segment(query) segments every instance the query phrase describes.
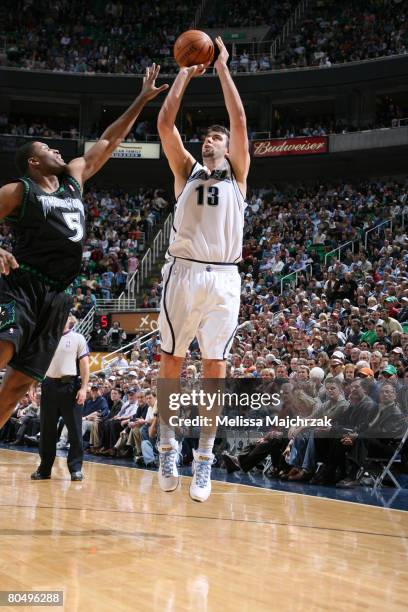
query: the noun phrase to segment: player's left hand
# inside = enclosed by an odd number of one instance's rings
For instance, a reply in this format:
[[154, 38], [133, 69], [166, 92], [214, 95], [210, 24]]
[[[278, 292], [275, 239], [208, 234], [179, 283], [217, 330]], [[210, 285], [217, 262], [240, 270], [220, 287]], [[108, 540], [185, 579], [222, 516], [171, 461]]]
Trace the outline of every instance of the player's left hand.
[[76, 395], [76, 403], [79, 405], [83, 405], [85, 401], [86, 397], [86, 390], [81, 388], [82, 389], [79, 389]]
[[228, 62], [229, 55], [228, 51], [223, 42], [221, 37], [219, 36], [215, 38], [215, 41], [217, 45], [219, 50], [219, 54], [217, 59], [214, 65], [216, 69], [227, 65], [227, 60]]
[[143, 79], [143, 84], [142, 89], [140, 95], [148, 101], [154, 98], [159, 94], [169, 88], [169, 84], [164, 84], [159, 87], [155, 87], [155, 81], [159, 74], [160, 70], [160, 65], [153, 63], [151, 67], [146, 67], [145, 75]]

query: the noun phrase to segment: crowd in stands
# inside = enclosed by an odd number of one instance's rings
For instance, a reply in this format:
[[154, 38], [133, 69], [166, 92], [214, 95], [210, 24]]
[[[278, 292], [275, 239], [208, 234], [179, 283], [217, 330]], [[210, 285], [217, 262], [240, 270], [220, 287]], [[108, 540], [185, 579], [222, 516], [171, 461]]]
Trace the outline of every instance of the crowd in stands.
[[244, 0], [229, 0], [222, 3], [214, 2], [207, 2], [205, 13], [202, 20], [208, 28], [221, 28], [230, 27], [235, 28], [265, 26], [269, 27], [268, 38], [272, 38], [278, 34], [298, 4], [296, 0], [285, 0], [271, 3], [269, 0], [262, 0], [252, 4], [249, 3]]
[[[43, 1], [19, 0], [15, 2], [4, 2], [0, 9], [0, 34], [6, 42], [5, 53], [0, 56], [0, 65], [84, 73], [142, 73], [153, 61], [162, 64], [162, 73], [172, 74], [178, 70], [171, 52], [177, 36], [192, 24], [197, 6], [192, 0], [175, 3], [168, 1], [135, 4], [129, 0], [85, 3], [80, 0], [57, 0], [51, 6]], [[313, 66], [329, 66], [339, 63], [407, 53], [407, 33], [406, 4], [401, 0], [357, 0], [351, 3], [339, 3], [333, 0], [310, 2], [305, 16], [297, 25], [273, 60], [268, 52], [252, 56], [253, 41], [249, 41], [248, 48], [231, 58], [231, 70], [241, 72], [254, 72], [274, 69]], [[268, 26], [268, 39], [278, 36], [287, 20], [293, 13], [298, 2], [294, 0], [271, 3], [266, 0], [252, 4], [239, 0], [235, 2], [208, 2], [201, 24], [211, 28]]]
[[79, 138], [79, 132], [77, 128], [73, 126], [69, 127], [58, 128], [54, 126], [54, 128], [49, 127], [45, 122], [39, 119], [34, 121], [25, 119], [21, 117], [17, 119], [11, 118], [5, 113], [0, 113], [0, 134], [8, 134], [16, 136], [45, 137]]
[[105, 3], [98, 0], [90, 3], [79, 0], [57, 0], [51, 5], [43, 0], [34, 3], [29, 0], [19, 0], [13, 3], [5, 2], [1, 6], [0, 35], [6, 39], [6, 55], [1, 59], [2, 64], [19, 67], [83, 73], [142, 73], [154, 60], [162, 65], [162, 72], [169, 73], [175, 71], [175, 63], [172, 56], [172, 50], [176, 37], [192, 23], [198, 4], [190, 0], [185, 0], [174, 3], [169, 0], [150, 3], [145, 2], [135, 3], [130, 0], [120, 0]]
[[400, 0], [358, 0], [348, 3], [340, 3], [333, 0], [321, 0], [311, 3], [304, 19], [286, 40], [273, 63], [275, 69], [312, 66], [329, 66], [340, 63], [408, 53], [407, 11], [406, 3]]
[[[390, 456], [408, 425], [408, 238], [404, 225], [408, 216], [407, 183], [390, 180], [373, 180], [354, 185], [344, 183], [262, 190], [249, 194], [243, 248], [241, 309], [238, 328], [227, 365], [229, 378], [262, 379], [273, 385], [280, 395], [279, 415], [291, 416], [331, 417], [331, 426], [317, 430], [309, 427], [270, 427], [237, 454], [232, 439], [218, 439], [217, 461], [229, 471], [249, 471], [268, 461], [268, 475], [273, 478], [349, 487], [361, 484], [368, 456]], [[119, 355], [102, 374], [96, 375], [84, 413], [84, 434], [89, 452], [114, 457], [134, 457], [137, 464], [153, 466], [157, 463], [157, 418], [155, 400], [160, 354], [160, 340], [154, 336], [143, 349]], [[23, 401], [1, 433], [2, 438], [20, 443], [32, 439], [31, 417]], [[201, 364], [198, 344], [193, 341], [184, 365], [183, 376], [187, 379], [201, 378]], [[181, 461], [189, 464], [195, 441], [187, 432], [179, 431]], [[162, 287], [156, 283], [150, 292], [157, 305]], [[117, 346], [123, 332], [118, 324], [113, 324]], [[340, 252], [329, 253], [345, 242], [351, 243]], [[60, 448], [69, 443], [61, 432]], [[394, 226], [380, 224], [392, 217]], [[403, 452], [403, 464], [407, 458], [406, 448]]]
[[[395, 122], [406, 117], [408, 113], [403, 107], [393, 102], [388, 96], [378, 101], [376, 115], [373, 121], [360, 126], [352, 125], [335, 118], [334, 114], [329, 114], [301, 117], [291, 113], [290, 108], [275, 108], [273, 118], [273, 128], [259, 126], [256, 130], [248, 124], [248, 138], [252, 139], [254, 133], [259, 132], [269, 133], [270, 137], [287, 138], [302, 136], [318, 136], [341, 133], [355, 132], [364, 129], [375, 129], [395, 126]], [[19, 136], [28, 136], [34, 138], [80, 138], [79, 130], [74, 127], [68, 129], [55, 127], [52, 129], [39, 120], [33, 121], [23, 118], [11, 119], [4, 113], [0, 113], [0, 134]], [[152, 122], [140, 121], [126, 138], [127, 142], [158, 141], [157, 128]], [[204, 140], [207, 128], [198, 124], [192, 124], [186, 123], [185, 132], [182, 136], [188, 142], [200, 142]], [[97, 139], [103, 131], [103, 125], [95, 124], [86, 137], [91, 140]]]

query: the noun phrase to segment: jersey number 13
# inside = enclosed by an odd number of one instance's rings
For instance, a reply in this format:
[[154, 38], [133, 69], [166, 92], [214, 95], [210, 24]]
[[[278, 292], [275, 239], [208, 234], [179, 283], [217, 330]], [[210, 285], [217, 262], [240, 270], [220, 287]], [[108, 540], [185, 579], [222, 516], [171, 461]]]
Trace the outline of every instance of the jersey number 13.
[[209, 186], [208, 189], [205, 185], [201, 185], [196, 188], [197, 196], [197, 205], [204, 205], [205, 201], [208, 205], [213, 206], [217, 206], [219, 202], [219, 191], [218, 187], [214, 186]]

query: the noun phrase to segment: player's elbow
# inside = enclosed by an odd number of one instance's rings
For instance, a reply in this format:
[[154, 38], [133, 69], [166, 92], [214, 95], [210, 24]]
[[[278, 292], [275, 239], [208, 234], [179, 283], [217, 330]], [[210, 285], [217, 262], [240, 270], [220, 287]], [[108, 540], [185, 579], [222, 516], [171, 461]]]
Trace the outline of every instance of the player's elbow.
[[172, 130], [173, 126], [169, 120], [166, 115], [166, 113], [162, 113], [162, 111], [160, 111], [157, 122], [157, 126], [158, 132], [160, 136], [164, 136]]
[[231, 122], [230, 120], [230, 128], [233, 129], [241, 130], [246, 132], [247, 127], [246, 116], [244, 112], [240, 112]]

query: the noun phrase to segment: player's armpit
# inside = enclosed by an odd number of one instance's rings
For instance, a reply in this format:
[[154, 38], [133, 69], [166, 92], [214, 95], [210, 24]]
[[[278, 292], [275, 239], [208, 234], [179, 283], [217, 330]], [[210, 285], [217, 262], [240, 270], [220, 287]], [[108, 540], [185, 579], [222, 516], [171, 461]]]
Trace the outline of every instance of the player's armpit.
[[71, 176], [76, 179], [77, 183], [78, 182], [82, 188], [85, 181], [84, 174], [86, 166], [86, 161], [84, 157], [79, 157], [71, 160], [67, 166], [66, 172]]
[[0, 188], [0, 218], [3, 218], [7, 216], [12, 216], [17, 214], [23, 202], [24, 190], [23, 184], [20, 182], [16, 182], [12, 183], [9, 183]]
[[101, 138], [81, 157], [73, 159], [67, 166], [67, 173], [72, 176], [83, 186], [86, 181], [99, 171], [100, 168], [108, 161], [111, 156], [113, 151], [121, 144], [121, 139], [113, 143], [105, 139]]

